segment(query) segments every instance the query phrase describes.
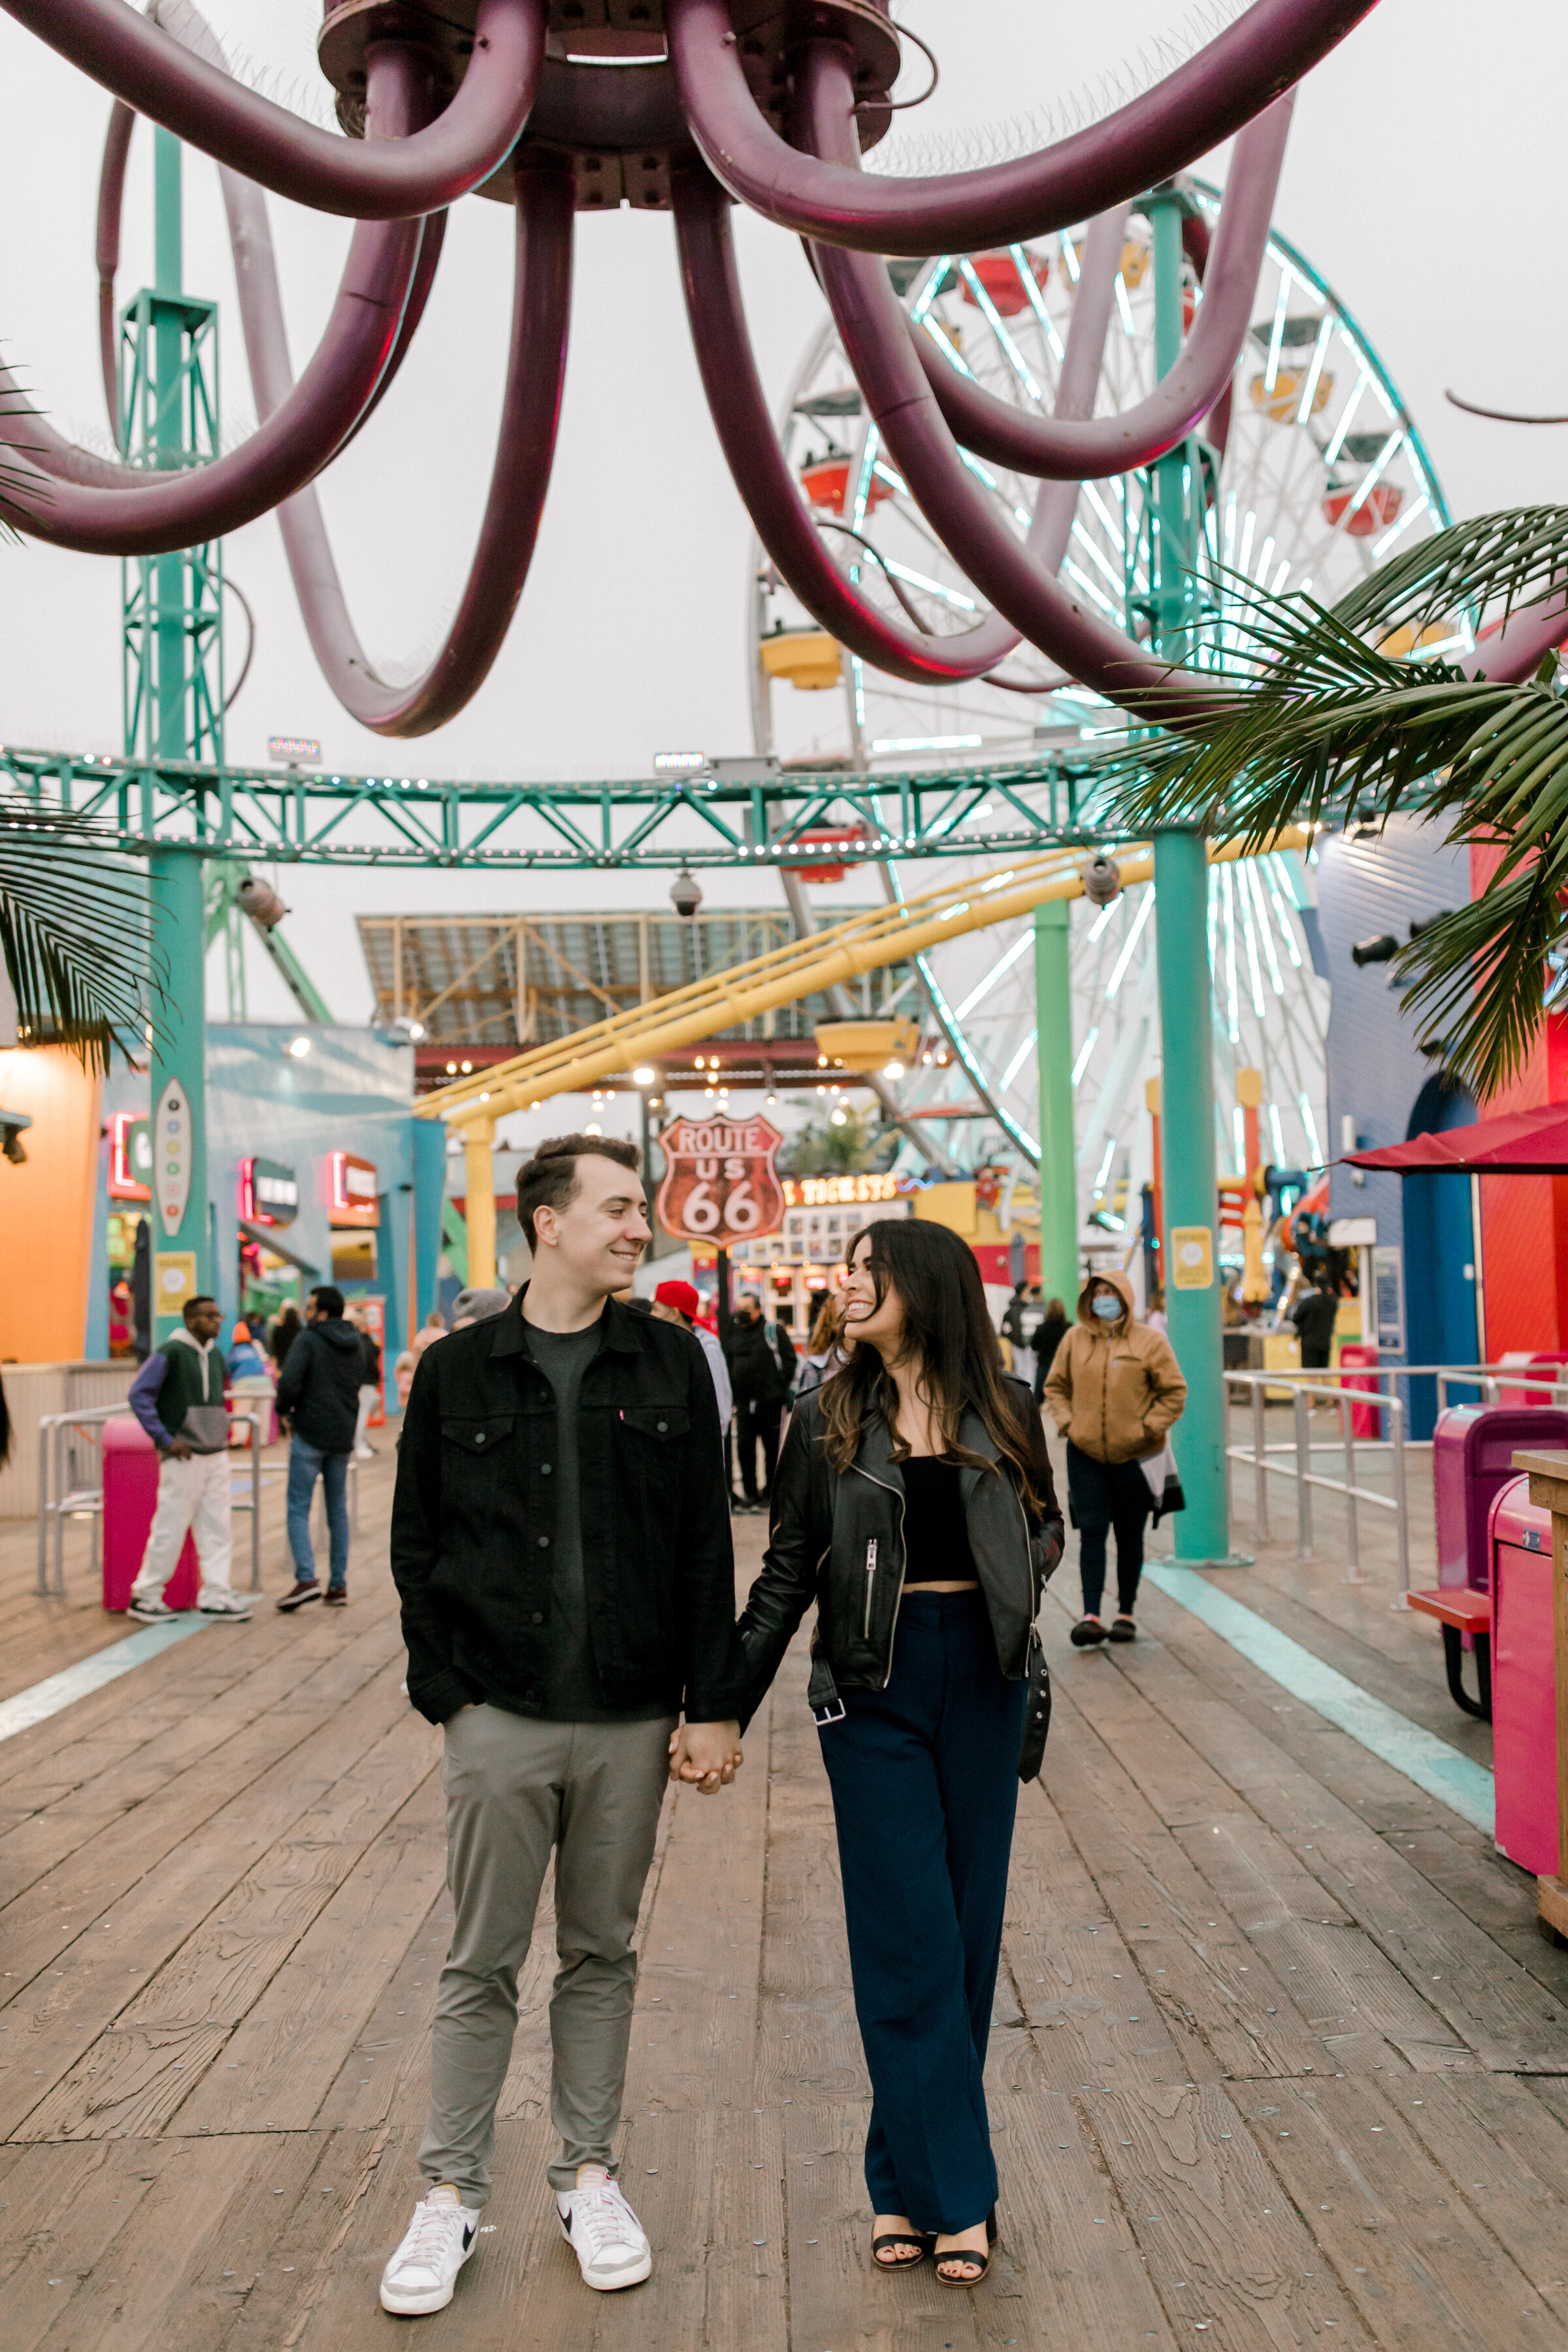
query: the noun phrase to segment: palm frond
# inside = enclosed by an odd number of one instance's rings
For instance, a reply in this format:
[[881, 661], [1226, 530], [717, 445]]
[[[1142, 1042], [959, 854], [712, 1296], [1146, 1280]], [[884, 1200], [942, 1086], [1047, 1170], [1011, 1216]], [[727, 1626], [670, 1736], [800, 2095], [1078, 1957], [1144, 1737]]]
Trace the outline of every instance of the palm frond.
[[1443, 655], [1412, 661], [1384, 648], [1394, 635], [1408, 648], [1436, 624], [1510, 608], [1568, 583], [1568, 508], [1485, 516], [1436, 535], [1372, 575], [1331, 609], [1300, 593], [1281, 598], [1239, 583], [1240, 637], [1222, 673], [1230, 689], [1180, 736], [1131, 731], [1100, 764], [1112, 827], [1133, 834], [1173, 824], [1243, 835], [1254, 846], [1288, 824], [1380, 823], [1404, 809], [1440, 826], [1450, 845], [1487, 845], [1500, 852], [1493, 878], [1478, 900], [1428, 926], [1398, 959], [1406, 1008], [1420, 1020], [1448, 1069], [1485, 1095], [1521, 1066], [1542, 1016], [1550, 957], [1563, 941], [1568, 887], [1568, 700], [1557, 688], [1553, 659], [1519, 685], [1468, 677]]
[[115, 1035], [141, 1037], [152, 996], [160, 993], [150, 954], [149, 903], [144, 876], [117, 855], [113, 835], [88, 820], [40, 805], [17, 792], [0, 791], [0, 953], [16, 1002], [18, 1031], [31, 1041], [68, 1045], [89, 1066], [105, 1067]]

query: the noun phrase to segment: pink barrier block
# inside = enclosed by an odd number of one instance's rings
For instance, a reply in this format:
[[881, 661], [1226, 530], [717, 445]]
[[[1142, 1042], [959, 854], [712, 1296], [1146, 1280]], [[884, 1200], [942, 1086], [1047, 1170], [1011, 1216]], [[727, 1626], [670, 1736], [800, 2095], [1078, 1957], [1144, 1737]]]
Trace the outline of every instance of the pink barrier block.
[[[1341, 1385], [1344, 1390], [1377, 1393], [1380, 1385], [1375, 1378], [1344, 1376], [1345, 1367], [1375, 1367], [1380, 1360], [1375, 1345], [1354, 1342], [1342, 1342], [1340, 1349]], [[1352, 1437], [1374, 1440], [1383, 1433], [1384, 1413], [1375, 1406], [1352, 1405], [1350, 1416]]]
[[[159, 1462], [153, 1443], [135, 1420], [107, 1422], [102, 1430], [103, 1534], [103, 1605], [106, 1611], [122, 1612], [128, 1608], [132, 1586], [140, 1570], [156, 1504]], [[199, 1595], [200, 1573], [194, 1541], [188, 1533], [174, 1576], [164, 1592], [168, 1605], [174, 1610], [195, 1609]]]
[[1510, 1860], [1538, 1875], [1556, 1874], [1559, 1865], [1558, 1786], [1551, 1513], [1529, 1501], [1529, 1479], [1521, 1475], [1499, 1492], [1491, 1515], [1493, 1580], [1492, 1679], [1497, 1843]]

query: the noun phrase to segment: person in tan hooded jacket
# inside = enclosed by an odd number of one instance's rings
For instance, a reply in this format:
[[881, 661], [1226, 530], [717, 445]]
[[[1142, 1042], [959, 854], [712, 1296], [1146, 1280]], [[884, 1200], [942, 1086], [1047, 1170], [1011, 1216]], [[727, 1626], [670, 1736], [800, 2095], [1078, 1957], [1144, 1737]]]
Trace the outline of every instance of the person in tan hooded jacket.
[[1134, 1318], [1132, 1287], [1124, 1274], [1115, 1271], [1089, 1277], [1079, 1298], [1077, 1324], [1061, 1341], [1045, 1384], [1045, 1402], [1067, 1444], [1069, 1505], [1078, 1534], [1085, 1614], [1069, 1637], [1076, 1646], [1090, 1646], [1108, 1638], [1100, 1612], [1106, 1570], [1107, 1535], [1115, 1530], [1119, 1612], [1108, 1633], [1112, 1641], [1131, 1641], [1137, 1632], [1132, 1613], [1142, 1570], [1144, 1526], [1154, 1500], [1142, 1464], [1163, 1452], [1184, 1404], [1188, 1389], [1166, 1337]]

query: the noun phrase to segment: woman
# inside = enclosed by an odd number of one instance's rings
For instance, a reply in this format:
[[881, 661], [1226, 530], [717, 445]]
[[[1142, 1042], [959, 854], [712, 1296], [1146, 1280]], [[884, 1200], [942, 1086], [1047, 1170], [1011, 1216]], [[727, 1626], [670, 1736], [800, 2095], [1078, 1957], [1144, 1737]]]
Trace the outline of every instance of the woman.
[[268, 1336], [268, 1346], [278, 1370], [281, 1372], [293, 1342], [303, 1327], [297, 1305], [290, 1302], [284, 1305], [270, 1328]]
[[1079, 1534], [1084, 1614], [1068, 1637], [1076, 1647], [1093, 1646], [1108, 1639], [1100, 1612], [1106, 1572], [1107, 1533], [1115, 1528], [1119, 1612], [1108, 1633], [1111, 1642], [1129, 1642], [1137, 1636], [1133, 1612], [1142, 1570], [1144, 1524], [1154, 1499], [1142, 1464], [1164, 1451], [1168, 1434], [1184, 1407], [1187, 1387], [1166, 1337], [1134, 1319], [1131, 1284], [1120, 1271], [1089, 1278], [1079, 1299], [1078, 1322], [1059, 1349], [1046, 1383], [1046, 1402], [1067, 1446], [1069, 1508]]
[[810, 1331], [806, 1354], [803, 1358], [796, 1393], [796, 1401], [821, 1386], [847, 1360], [847, 1351], [843, 1346], [844, 1304], [843, 1295], [824, 1294]]
[[1004, 1378], [975, 1257], [954, 1233], [927, 1222], [876, 1221], [854, 1238], [843, 1295], [848, 1363], [797, 1405], [776, 1475], [770, 1547], [741, 1622], [760, 1698], [808, 1605], [817, 1603], [809, 1691], [835, 1805], [857, 2009], [874, 2096], [866, 2152], [874, 2259], [886, 2269], [907, 2268], [933, 2253], [942, 2284], [972, 2287], [986, 2273], [997, 2186], [982, 2084], [1018, 1780], [1039, 1770], [1049, 1697], [1034, 1623], [1043, 1583], [1061, 1553], [1061, 1529], [1039, 1421], [1025, 1391]]
[[1057, 1353], [1069, 1328], [1063, 1301], [1058, 1297], [1052, 1297], [1048, 1302], [1036, 1335], [1036, 1366], [1033, 1392], [1037, 1405], [1043, 1401], [1045, 1384], [1054, 1363]]

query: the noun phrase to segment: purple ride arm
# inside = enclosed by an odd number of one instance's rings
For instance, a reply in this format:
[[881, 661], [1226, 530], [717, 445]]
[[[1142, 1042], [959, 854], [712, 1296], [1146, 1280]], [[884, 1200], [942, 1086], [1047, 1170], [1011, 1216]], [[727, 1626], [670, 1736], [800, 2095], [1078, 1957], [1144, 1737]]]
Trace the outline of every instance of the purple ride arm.
[[[223, 535], [267, 511], [314, 478], [344, 443], [376, 390], [395, 344], [421, 245], [424, 226], [416, 220], [357, 225], [328, 327], [298, 387], [241, 447], [199, 468], [159, 478], [111, 465], [77, 450], [33, 411], [0, 415], [0, 438], [24, 453], [33, 444], [41, 462], [27, 461], [16, 467], [27, 484], [22, 494], [0, 494], [0, 513], [29, 536], [79, 551], [138, 556], [179, 549]], [[403, 44], [379, 44], [370, 71], [371, 118], [379, 138], [400, 139], [416, 104], [420, 58]]]
[[1261, 0], [1161, 83], [1091, 127], [1035, 154], [979, 170], [935, 177], [906, 179], [862, 175], [856, 157], [834, 163], [801, 153], [773, 131], [747, 87], [725, 0], [667, 0], [668, 43], [683, 108], [709, 166], [734, 195], [772, 221], [815, 240], [883, 255], [919, 257], [1012, 243], [1080, 221], [1171, 177], [1234, 133], [1294, 83], [1368, 15], [1376, 0]]
[[114, 288], [120, 258], [120, 235], [127, 163], [135, 118], [133, 110], [117, 100], [111, 109], [100, 170], [95, 255], [99, 278], [100, 347], [106, 407], [110, 431], [119, 438], [118, 337]]
[[[300, 611], [318, 664], [337, 698], [362, 724], [388, 736], [428, 733], [458, 713], [482, 684], [506, 636], [529, 571], [550, 479], [566, 362], [571, 294], [574, 194], [571, 170], [532, 162], [516, 171], [514, 290], [508, 370], [493, 471], [477, 548], [456, 616], [437, 656], [421, 679], [396, 687], [380, 679], [354, 632], [315, 489], [308, 488], [280, 506], [278, 518]], [[226, 172], [221, 176], [236, 264], [243, 329], [258, 415], [289, 397], [291, 380], [264, 196], [253, 184]]]
[[[106, 136], [99, 191], [96, 259], [100, 283], [100, 336], [106, 404], [110, 429], [118, 436], [117, 331], [115, 294], [127, 160], [136, 118], [134, 110], [116, 100]], [[357, 436], [390, 390], [421, 322], [433, 287], [445, 236], [447, 215], [443, 211], [424, 220], [417, 263], [393, 352], [373, 396], [342, 446]], [[147, 488], [146, 472], [106, 461], [68, 443], [47, 428], [47, 434], [31, 431], [28, 454], [38, 469], [64, 478], [107, 488]], [[222, 53], [213, 37], [210, 53], [221, 60]], [[270, 248], [264, 209], [258, 216]], [[236, 270], [242, 265], [236, 247]], [[236, 233], [230, 207], [231, 236]], [[237, 186], [254, 185], [237, 179]]]
[[943, 415], [959, 443], [984, 458], [1026, 474], [1075, 482], [1133, 471], [1162, 456], [1198, 425], [1227, 388], [1247, 336], [1290, 122], [1294, 93], [1287, 93], [1244, 130], [1237, 140], [1202, 303], [1176, 362], [1145, 399], [1122, 414], [1079, 422], [1016, 408], [964, 375], [931, 333], [913, 329], [915, 349]]
[[447, 206], [491, 174], [518, 141], [531, 110], [543, 60], [545, 0], [480, 0], [474, 48], [462, 83], [441, 115], [395, 148], [351, 140], [317, 129], [236, 81], [205, 58], [189, 51], [121, 0], [0, 0], [7, 14], [138, 111], [164, 125], [190, 144], [278, 193], [317, 209], [365, 220], [414, 218]]
[[[1018, 542], [990, 509], [963, 464], [910, 347], [907, 321], [880, 258], [819, 244], [816, 263], [850, 366], [900, 470], [934, 532], [981, 593], [1034, 645], [1074, 677], [1147, 719], [1178, 726], [1228, 689], [1209, 676], [1142, 655], [1124, 634], [1100, 618], [1044, 571], [1032, 549]], [[797, 68], [798, 100], [815, 147], [854, 154], [853, 89], [840, 46], [816, 39], [805, 45]]]
[[959, 635], [929, 638], [888, 618], [850, 583], [826, 553], [775, 436], [747, 331], [731, 231], [729, 195], [699, 163], [672, 173], [672, 192], [687, 309], [700, 371], [721, 445], [758, 535], [790, 588], [816, 620], [845, 646], [880, 671], [916, 683], [964, 680], [984, 673], [1018, 642], [1020, 631], [994, 615]]

